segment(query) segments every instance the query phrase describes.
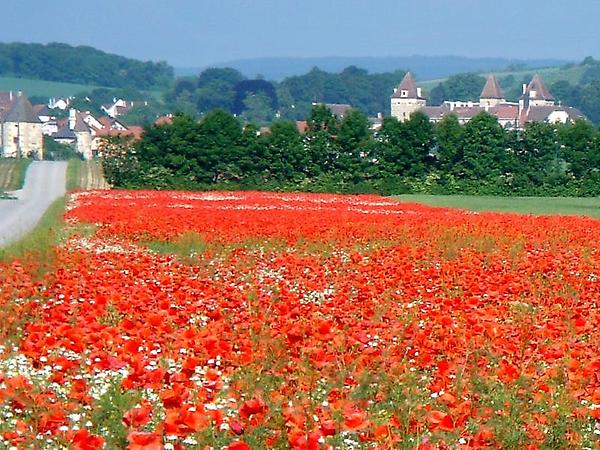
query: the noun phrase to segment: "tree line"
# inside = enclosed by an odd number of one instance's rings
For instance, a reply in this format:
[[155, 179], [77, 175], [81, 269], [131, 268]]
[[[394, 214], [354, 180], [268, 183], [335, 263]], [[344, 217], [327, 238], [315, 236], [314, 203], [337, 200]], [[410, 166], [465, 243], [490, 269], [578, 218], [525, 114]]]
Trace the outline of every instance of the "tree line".
[[374, 116], [378, 113], [390, 112], [389, 98], [393, 89], [401, 80], [406, 72], [401, 70], [379, 74], [369, 74], [366, 70], [351, 66], [338, 73], [329, 73], [315, 67], [305, 75], [288, 77], [279, 83], [260, 79], [248, 80], [237, 70], [229, 68], [208, 68], [196, 77], [186, 77], [176, 80], [173, 88], [166, 95], [166, 101], [172, 110], [183, 112], [192, 115], [203, 115], [216, 108], [220, 108], [243, 117], [246, 121], [264, 124], [270, 123], [276, 116], [290, 120], [302, 120], [309, 116], [312, 104], [316, 102], [349, 104], [369, 115]]
[[[196, 77], [186, 77], [177, 79], [165, 97], [169, 109], [193, 115], [200, 116], [216, 108], [221, 108], [243, 118], [247, 122], [269, 124], [276, 117], [291, 120], [302, 120], [309, 116], [313, 102], [349, 104], [372, 117], [379, 113], [390, 114], [390, 94], [406, 73], [402, 70], [385, 73], [370, 74], [366, 70], [351, 66], [338, 73], [331, 73], [315, 68], [303, 75], [287, 77], [279, 83], [261, 79], [249, 80], [236, 70], [229, 68], [213, 68], [205, 70]], [[557, 102], [580, 109], [593, 123], [600, 124], [600, 63], [592, 58], [587, 58], [576, 67], [564, 67], [560, 70], [582, 72], [576, 84], [562, 79], [549, 85], [550, 90], [556, 98]], [[451, 76], [431, 89], [427, 94], [429, 105], [438, 105], [447, 100], [478, 100], [486, 80], [481, 74], [464, 73]], [[522, 84], [530, 82], [533, 72], [517, 76], [511, 74], [499, 77], [499, 81], [508, 101], [515, 101], [522, 95]]]
[[168, 89], [174, 78], [174, 70], [165, 62], [144, 62], [137, 60], [103, 52], [88, 46], [79, 46], [75, 47], [61, 43], [50, 43], [46, 45], [34, 43], [20, 43], [0, 43], [0, 75], [34, 79], [118, 88], [135, 88], [141, 90]]
[[405, 123], [386, 117], [380, 130], [373, 132], [366, 116], [358, 110], [351, 110], [341, 121], [323, 105], [312, 107], [306, 133], [300, 133], [293, 121], [276, 121], [268, 132], [260, 133], [257, 125], [245, 124], [224, 110], [213, 110], [198, 121], [190, 115], [177, 115], [172, 124], [154, 125], [146, 129], [143, 138], [137, 142], [114, 140], [107, 145], [103, 162], [108, 181], [117, 187], [161, 189], [248, 189], [391, 194], [411, 193], [497, 195], [547, 195], [594, 196], [600, 194], [600, 131], [584, 119], [568, 126], [531, 122], [522, 131], [504, 130], [493, 116], [482, 112], [465, 125], [460, 124], [455, 116], [447, 116], [439, 124], [432, 124], [424, 114], [416, 113]]

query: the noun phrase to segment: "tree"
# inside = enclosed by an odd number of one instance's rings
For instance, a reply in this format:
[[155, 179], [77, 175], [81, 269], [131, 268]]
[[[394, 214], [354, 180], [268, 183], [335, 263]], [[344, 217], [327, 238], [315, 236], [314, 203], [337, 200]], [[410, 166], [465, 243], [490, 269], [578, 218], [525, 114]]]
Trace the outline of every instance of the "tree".
[[519, 142], [516, 151], [520, 162], [519, 167], [521, 172], [530, 179], [535, 186], [540, 186], [546, 184], [553, 185], [564, 182], [565, 170], [566, 166], [561, 156], [561, 152], [560, 145], [558, 141], [558, 131], [555, 125], [541, 122], [530, 122], [520, 134]]
[[594, 148], [594, 142], [596, 131], [592, 125], [587, 121], [579, 118], [574, 124], [561, 127], [559, 130], [560, 141], [562, 145], [562, 153], [563, 157], [567, 163], [570, 171], [576, 179], [580, 179], [584, 177], [590, 169], [597, 166], [597, 162], [590, 158], [593, 156], [590, 150]]
[[425, 174], [428, 162], [432, 155], [434, 144], [434, 137], [433, 126], [429, 119], [429, 117], [418, 111], [412, 113], [409, 120], [402, 123], [403, 141], [402, 145], [406, 160], [405, 166], [403, 172], [406, 175], [419, 177]]
[[355, 182], [361, 179], [364, 166], [364, 149], [368, 146], [368, 142], [371, 138], [370, 124], [368, 119], [360, 110], [352, 109], [345, 116], [340, 125], [337, 140], [340, 147], [340, 156], [337, 162], [337, 170], [345, 173]]
[[241, 117], [247, 122], [255, 123], [261, 125], [266, 125], [270, 123], [274, 116], [274, 111], [271, 106], [272, 104], [271, 100], [264, 92], [259, 92], [253, 93], [247, 95], [243, 102], [244, 106], [244, 110]]
[[239, 122], [227, 111], [217, 109], [207, 114], [200, 123], [199, 130], [198, 146], [200, 150], [198, 154], [198, 163], [201, 168], [204, 181], [207, 173], [211, 174], [210, 182], [217, 182], [232, 179], [239, 179], [241, 176], [237, 162], [243, 153], [240, 146], [242, 138], [242, 128]]
[[457, 116], [453, 114], [445, 116], [435, 127], [434, 131], [436, 143], [436, 156], [440, 169], [445, 172], [450, 172], [454, 165], [458, 163], [462, 157], [463, 128], [460, 124]]
[[311, 114], [308, 120], [308, 131], [305, 137], [305, 141], [309, 155], [309, 161], [308, 174], [315, 176], [332, 170], [339, 156], [339, 147], [335, 137], [338, 131], [338, 126], [337, 119], [325, 105], [315, 105], [312, 109]]
[[285, 121], [277, 121], [271, 126], [270, 133], [265, 136], [265, 142], [267, 147], [268, 157], [268, 170], [270, 173], [270, 177], [277, 181], [286, 182], [298, 182], [305, 178], [306, 169], [310, 167], [309, 154], [305, 149], [301, 136], [293, 122]]
[[487, 80], [483, 77], [475, 74], [462, 74], [454, 75], [450, 77], [436, 88], [436, 92], [431, 91], [435, 98], [436, 104], [440, 104], [445, 100], [469, 100], [474, 101], [478, 100], [485, 84]]
[[504, 130], [499, 124], [496, 118], [484, 112], [477, 115], [465, 125], [463, 137], [463, 157], [455, 171], [458, 171], [458, 175], [471, 180], [484, 180], [497, 177], [505, 172], [507, 166], [506, 135]]

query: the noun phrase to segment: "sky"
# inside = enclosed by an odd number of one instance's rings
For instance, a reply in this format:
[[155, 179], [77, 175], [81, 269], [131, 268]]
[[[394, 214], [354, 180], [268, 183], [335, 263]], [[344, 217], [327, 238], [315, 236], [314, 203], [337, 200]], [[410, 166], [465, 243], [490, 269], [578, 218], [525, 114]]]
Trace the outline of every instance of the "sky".
[[438, 55], [454, 55], [471, 57], [552, 58], [579, 60], [586, 56], [600, 57], [600, 35], [598, 27], [600, 0], [270, 0], [101, 0], [90, 2], [67, 0], [2, 0], [0, 38], [1, 42], [63, 42], [73, 45], [89, 45], [108, 52], [145, 60], [165, 61], [177, 67], [202, 67], [238, 59], [260, 57], [380, 56]]

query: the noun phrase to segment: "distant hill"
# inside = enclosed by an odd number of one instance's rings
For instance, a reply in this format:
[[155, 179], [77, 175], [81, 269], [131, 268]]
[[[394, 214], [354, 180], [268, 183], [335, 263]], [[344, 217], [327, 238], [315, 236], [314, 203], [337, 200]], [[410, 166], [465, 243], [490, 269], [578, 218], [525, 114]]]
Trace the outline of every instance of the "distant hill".
[[134, 88], [140, 90], [152, 90], [165, 88], [174, 80], [173, 68], [164, 62], [145, 62], [112, 54], [87, 46], [79, 46], [75, 47], [61, 43], [54, 43], [44, 44], [15, 42], [17, 43], [0, 43], [0, 76], [16, 78], [33, 79], [73, 84], [103, 86], [117, 88]]
[[[430, 56], [414, 55], [402, 57], [327, 57], [305, 58], [281, 58], [275, 57], [234, 60], [212, 65], [212, 67], [232, 67], [251, 79], [259, 75], [269, 80], [279, 81], [287, 77], [306, 73], [315, 67], [328, 72], [339, 72], [349, 66], [356, 66], [367, 70], [371, 73], [379, 73], [392, 72], [398, 70], [411, 70], [418, 79], [424, 80], [442, 78], [458, 73], [490, 71], [511, 68], [516, 70], [520, 69], [559, 66], [570, 62], [559, 59], [529, 59], [525, 60], [505, 58], [472, 58], [457, 56]], [[192, 75], [200, 73], [204, 68], [188, 68], [175, 69], [178, 74], [185, 75]]]

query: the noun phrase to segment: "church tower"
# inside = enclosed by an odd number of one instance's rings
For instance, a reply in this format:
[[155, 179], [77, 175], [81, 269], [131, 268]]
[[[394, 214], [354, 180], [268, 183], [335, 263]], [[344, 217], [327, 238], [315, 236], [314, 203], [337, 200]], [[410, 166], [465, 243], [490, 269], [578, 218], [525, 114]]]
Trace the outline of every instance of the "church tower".
[[391, 116], [396, 117], [399, 121], [403, 122], [409, 119], [412, 113], [426, 106], [426, 100], [422, 95], [421, 88], [417, 87], [415, 80], [411, 73], [407, 72], [405, 76], [397, 88], [394, 89], [394, 93], [391, 98]]
[[480, 106], [485, 108], [486, 110], [491, 107], [498, 106], [496, 105], [503, 103], [507, 103], [501, 88], [495, 75], [492, 74], [488, 76], [486, 83], [484, 87], [480, 96]]

